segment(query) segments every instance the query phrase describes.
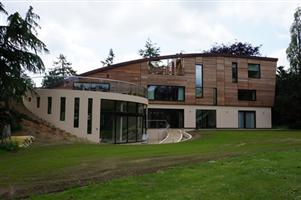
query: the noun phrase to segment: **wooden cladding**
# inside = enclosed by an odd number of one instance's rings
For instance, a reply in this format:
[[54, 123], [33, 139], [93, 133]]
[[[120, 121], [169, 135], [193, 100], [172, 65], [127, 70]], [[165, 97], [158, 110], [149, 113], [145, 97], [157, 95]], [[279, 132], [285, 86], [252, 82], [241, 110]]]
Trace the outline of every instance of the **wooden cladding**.
[[[145, 87], [149, 85], [160, 85], [181, 86], [185, 87], [185, 102], [151, 101], [152, 104], [160, 103], [169, 104], [207, 105], [213, 105], [216, 103], [220, 106], [246, 106], [269, 107], [273, 106], [275, 91], [276, 63], [276, 59], [254, 58], [225, 57], [221, 56], [216, 57], [210, 56], [199, 56], [197, 57], [186, 57], [182, 58], [182, 64], [184, 76], [177, 76], [165, 74], [150, 74], [148, 62], [143, 60], [139, 63], [130, 63], [127, 65], [111, 68], [90, 74], [88, 76], [115, 79], [135, 83]], [[201, 64], [203, 68], [203, 94], [202, 98], [196, 98], [195, 93], [196, 88], [195, 65], [197, 64]], [[238, 90], [256, 90], [256, 101], [238, 101]], [[248, 64], [258, 64], [260, 67], [260, 78], [249, 78]], [[237, 64], [237, 81], [233, 81], [232, 69], [233, 63]]]

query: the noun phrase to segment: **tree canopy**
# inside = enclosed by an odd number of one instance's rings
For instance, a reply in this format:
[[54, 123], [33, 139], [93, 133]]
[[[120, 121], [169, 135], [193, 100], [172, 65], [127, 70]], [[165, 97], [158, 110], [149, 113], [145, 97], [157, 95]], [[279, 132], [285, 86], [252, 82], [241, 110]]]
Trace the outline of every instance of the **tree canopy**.
[[156, 43], [153, 43], [150, 39], [149, 37], [146, 42], [144, 47], [146, 48], [142, 49], [141, 49], [138, 51], [139, 55], [143, 57], [143, 58], [147, 58], [156, 57], [160, 56], [160, 47], [158, 47]]
[[73, 64], [69, 62], [68, 62], [66, 58], [63, 54], [60, 54], [58, 58], [57, 56], [57, 61], [54, 61], [53, 66], [55, 67], [49, 71], [48, 74], [45, 75], [42, 81], [42, 87], [46, 88], [50, 88], [55, 86], [58, 84], [63, 82], [64, 78], [68, 77], [69, 76], [74, 76], [76, 75], [76, 71], [73, 70], [71, 66]]
[[291, 40], [289, 46], [286, 51], [288, 60], [289, 60], [290, 64], [290, 70], [300, 75], [301, 75], [301, 9], [299, 6], [296, 10], [296, 11], [294, 14], [294, 20], [290, 28]]
[[7, 25], [3, 26], [0, 26], [0, 66], [1, 64], [0, 73], [0, 92], [1, 90], [0, 98], [6, 101], [10, 98], [19, 98], [25, 94], [29, 90], [33, 90], [31, 79], [26, 74], [27, 71], [35, 73], [42, 72], [45, 70], [44, 64], [38, 53], [47, 53], [48, 51], [45, 44], [37, 37], [37, 31], [40, 27], [37, 21], [39, 20], [39, 16], [33, 12], [33, 8], [30, 6], [24, 18], [17, 12], [13, 14], [9, 15], [8, 14], [0, 2], [0, 12], [4, 15], [8, 15], [7, 20]]
[[101, 61], [102, 65], [105, 66], [109, 66], [113, 64], [114, 59], [115, 55], [112, 48], [109, 50], [109, 54], [107, 58], [103, 61]]
[[252, 44], [245, 42], [246, 43], [240, 42], [235, 42], [231, 44], [216, 44], [210, 49], [206, 51], [204, 51], [204, 53], [208, 53], [225, 54], [243, 56], [261, 56], [260, 49], [262, 45], [257, 46], [253, 46]]
[[273, 121], [274, 125], [279, 126], [283, 126], [293, 128], [301, 128], [301, 75], [301, 36], [301, 23], [300, 19], [301, 15], [301, 9], [298, 7], [294, 15], [294, 20], [290, 29], [291, 35], [291, 41], [286, 51], [288, 60], [290, 61], [290, 66], [287, 71], [283, 66], [278, 67], [277, 71], [276, 82], [276, 89], [275, 104], [273, 110]]

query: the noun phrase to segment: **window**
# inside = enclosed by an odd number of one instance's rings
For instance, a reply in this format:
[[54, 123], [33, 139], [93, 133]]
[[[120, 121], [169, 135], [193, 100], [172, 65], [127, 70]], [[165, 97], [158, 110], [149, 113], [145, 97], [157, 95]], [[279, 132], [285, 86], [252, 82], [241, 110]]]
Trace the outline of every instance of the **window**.
[[37, 97], [37, 108], [40, 108], [40, 97]]
[[216, 110], [196, 110], [196, 127], [197, 129], [202, 128], [216, 128]]
[[217, 88], [213, 88], [213, 105], [217, 105]]
[[260, 78], [260, 64], [248, 64], [248, 77], [251, 78]]
[[238, 77], [238, 73], [237, 64], [238, 63], [234, 62], [232, 64], [232, 81], [233, 83], [237, 83]]
[[251, 101], [256, 101], [256, 90], [238, 90], [238, 100]]
[[150, 61], [148, 63], [149, 68], [149, 72], [150, 74], [163, 75], [173, 75], [180, 76], [184, 75], [184, 66], [181, 58], [174, 58], [172, 59], [165, 59]]
[[195, 96], [198, 97], [203, 97], [203, 66], [200, 64], [198, 64], [195, 66], [196, 70], [196, 74], [195, 91], [196, 89], [195, 94], [196, 92]]
[[78, 128], [79, 126], [79, 116], [80, 104], [80, 100], [77, 96], [77, 98], [74, 98], [74, 117], [73, 126], [74, 128]]
[[93, 100], [92, 98], [88, 98], [88, 112], [87, 127], [87, 134], [91, 134], [92, 132], [92, 116], [93, 104]]
[[185, 95], [185, 88], [181, 86], [163, 86], [151, 85], [149, 86], [148, 87], [148, 99], [151, 100], [172, 101], [184, 101]]
[[148, 127], [151, 128], [166, 128], [168, 124], [170, 128], [183, 128], [184, 126], [184, 109], [148, 109]]
[[60, 100], [60, 121], [65, 121], [65, 117], [66, 103], [66, 97], [61, 97]]
[[238, 127], [241, 128], [256, 128], [255, 111], [239, 111], [238, 114]]
[[50, 114], [51, 114], [52, 110], [52, 97], [48, 97], [48, 102], [47, 106], [48, 104], [47, 109], [47, 113]]
[[101, 99], [101, 116], [100, 120], [101, 134], [101, 138], [102, 142], [117, 143], [138, 142], [143, 140], [143, 136], [145, 136], [146, 132], [145, 123], [146, 115], [144, 109], [145, 105], [132, 102], [121, 101]]
[[73, 89], [78, 90], [82, 90], [99, 91], [109, 91], [110, 89], [110, 84], [108, 83], [86, 83], [80, 82], [77, 82], [73, 83]]

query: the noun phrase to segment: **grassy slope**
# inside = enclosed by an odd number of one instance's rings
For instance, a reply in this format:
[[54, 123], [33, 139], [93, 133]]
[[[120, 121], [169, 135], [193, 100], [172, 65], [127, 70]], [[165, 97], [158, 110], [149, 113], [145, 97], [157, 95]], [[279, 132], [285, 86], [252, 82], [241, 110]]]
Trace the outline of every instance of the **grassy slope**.
[[260, 153], [250, 156], [242, 156], [238, 158], [234, 158], [191, 165], [178, 167], [153, 174], [148, 174], [141, 176], [136, 176], [114, 180], [108, 183], [72, 189], [59, 193], [33, 197], [32, 199], [36, 200], [43, 199], [47, 200], [64, 199], [81, 199], [85, 200], [100, 199], [118, 199], [122, 200], [127, 199], [170, 199], [174, 200], [181, 199], [217, 199], [215, 200], [226, 199], [236, 200], [243, 199], [275, 199], [300, 199], [301, 195], [301, 159], [300, 161], [301, 151], [290, 150], [290, 151], [267, 153]]
[[88, 180], [97, 182], [112, 178], [112, 177], [143, 173], [147, 171], [155, 171], [163, 167], [179, 164], [227, 157], [235, 155], [246, 155], [261, 152], [270, 152], [290, 150], [292, 149], [301, 150], [301, 131], [206, 131], [200, 139], [177, 144], [155, 145], [94, 145], [84, 144], [62, 145], [42, 147], [36, 146], [17, 153], [10, 153], [0, 152], [0, 189], [0, 196], [8, 187], [19, 195], [25, 195], [38, 192], [46, 192], [59, 189], [70, 186], [86, 184]]

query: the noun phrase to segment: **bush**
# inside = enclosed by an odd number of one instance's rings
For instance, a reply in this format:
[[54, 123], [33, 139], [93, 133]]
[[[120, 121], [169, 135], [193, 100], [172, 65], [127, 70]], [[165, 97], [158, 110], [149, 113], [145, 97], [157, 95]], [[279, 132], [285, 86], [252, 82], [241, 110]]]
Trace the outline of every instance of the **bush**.
[[19, 150], [19, 147], [18, 142], [12, 141], [8, 141], [6, 142], [0, 143], [0, 149], [2, 150], [9, 151], [13, 152], [11, 151], [15, 152]]

